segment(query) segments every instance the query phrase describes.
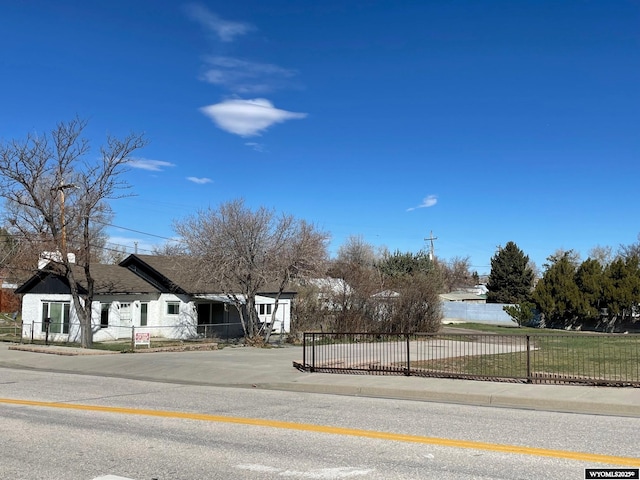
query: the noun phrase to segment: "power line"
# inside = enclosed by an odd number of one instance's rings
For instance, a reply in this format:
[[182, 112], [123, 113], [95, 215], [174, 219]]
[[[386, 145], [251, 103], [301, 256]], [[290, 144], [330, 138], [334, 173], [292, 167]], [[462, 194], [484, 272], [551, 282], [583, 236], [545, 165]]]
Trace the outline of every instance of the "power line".
[[[116, 225], [100, 221], [101, 220], [93, 219], [91, 220], [104, 226], [108, 226], [148, 236], [170, 241], [178, 243], [182, 243], [184, 241], [174, 238], [172, 238], [150, 233], [126, 227]], [[25, 234], [15, 234], [7, 233], [2, 235], [17, 237], [21, 236], [26, 237], [28, 236]], [[46, 241], [45, 239], [41, 241]]]
[[434, 240], [438, 240], [436, 239], [438, 238], [433, 236], [433, 232], [431, 230], [430, 235], [430, 236], [431, 237], [423, 239], [426, 241], [430, 241], [430, 245], [429, 258], [432, 262], [433, 261], [435, 257]]
[[97, 223], [99, 223], [103, 225], [121, 229], [124, 230], [136, 233], [161, 239], [166, 240], [179, 242], [181, 240], [175, 240], [177, 239], [162, 236], [141, 231], [133, 229], [126, 227], [119, 226], [104, 222], [99, 221], [97, 220], [93, 220]]
[[[108, 241], [103, 245], [90, 244], [90, 247], [98, 249], [116, 252], [120, 252], [114, 247], [121, 247], [126, 250], [133, 247], [129, 245]], [[28, 239], [30, 243], [37, 243], [50, 244], [52, 239], [35, 239], [31, 238], [26, 234], [3, 234], [2, 236], [15, 238], [20, 239]], [[7, 255], [9, 255], [15, 251], [18, 247], [18, 245], [13, 245]], [[138, 250], [153, 253], [153, 250], [144, 248], [138, 247]], [[75, 242], [71, 241], [72, 245]], [[106, 246], [110, 244], [110, 247]]]

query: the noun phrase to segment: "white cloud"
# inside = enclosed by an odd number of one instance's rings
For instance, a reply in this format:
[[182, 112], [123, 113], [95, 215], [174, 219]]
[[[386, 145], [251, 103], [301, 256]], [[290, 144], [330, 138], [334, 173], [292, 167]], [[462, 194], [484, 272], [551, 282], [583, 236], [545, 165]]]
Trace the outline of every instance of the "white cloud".
[[248, 94], [263, 93], [287, 86], [287, 79], [297, 75], [297, 71], [272, 64], [253, 62], [235, 58], [222, 56], [210, 56], [205, 59], [206, 69], [201, 76], [202, 81], [225, 87], [237, 93]]
[[195, 177], [187, 177], [187, 180], [197, 184], [203, 184], [212, 183], [213, 181], [214, 180], [205, 177], [201, 178]]
[[229, 21], [223, 19], [200, 4], [191, 4], [186, 7], [187, 13], [191, 19], [197, 22], [209, 32], [215, 34], [222, 42], [229, 42], [234, 41], [235, 37], [243, 35], [255, 29], [256, 28], [249, 23]]
[[412, 211], [421, 208], [427, 208], [436, 205], [437, 201], [437, 196], [435, 195], [430, 195], [426, 197], [425, 197], [420, 205], [413, 207], [408, 208], [407, 211]]
[[269, 100], [259, 98], [250, 100], [240, 99], [230, 99], [217, 104], [207, 106], [200, 109], [203, 113], [213, 120], [216, 125], [222, 130], [245, 137], [260, 135], [260, 133], [274, 124], [283, 122], [288, 120], [305, 118], [308, 114], [287, 111], [275, 108]]
[[255, 151], [260, 152], [265, 152], [265, 148], [264, 144], [259, 143], [255, 142], [246, 142], [245, 145], [251, 148]]
[[176, 165], [170, 162], [141, 158], [132, 159], [129, 163], [129, 166], [133, 168], [151, 171], [161, 171], [168, 167], [173, 167]]

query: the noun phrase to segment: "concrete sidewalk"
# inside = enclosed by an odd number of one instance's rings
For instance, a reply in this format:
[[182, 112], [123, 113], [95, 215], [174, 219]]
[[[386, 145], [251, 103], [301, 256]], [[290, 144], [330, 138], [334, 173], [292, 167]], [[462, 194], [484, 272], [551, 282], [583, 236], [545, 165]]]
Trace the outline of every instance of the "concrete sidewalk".
[[473, 405], [533, 409], [551, 411], [640, 417], [640, 388], [537, 385], [396, 376], [323, 374], [301, 372], [293, 368], [293, 361], [302, 362], [302, 347], [290, 347], [263, 349], [244, 347], [226, 347], [220, 350], [209, 351], [132, 354], [108, 353], [63, 347], [0, 344], [0, 368], [12, 368], [174, 383], [293, 391], [302, 392], [457, 403]]

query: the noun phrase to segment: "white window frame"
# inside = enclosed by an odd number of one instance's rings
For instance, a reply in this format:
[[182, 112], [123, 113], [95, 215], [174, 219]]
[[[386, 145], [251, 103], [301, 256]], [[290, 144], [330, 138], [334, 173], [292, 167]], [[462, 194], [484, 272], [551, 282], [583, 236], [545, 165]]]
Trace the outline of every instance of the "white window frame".
[[147, 302], [141, 302], [140, 305], [140, 326], [147, 326], [148, 322], [149, 303]]
[[[166, 302], [166, 314], [171, 316], [175, 316], [179, 315], [180, 311], [180, 302], [171, 301], [167, 301], [169, 302]], [[170, 312], [170, 307], [175, 307], [176, 311], [175, 313]]]
[[[70, 313], [71, 303], [63, 301], [52, 301], [44, 300], [42, 303], [42, 332], [46, 332], [46, 326], [45, 319], [49, 317], [52, 321], [49, 325], [49, 333], [55, 333], [68, 334], [70, 329], [70, 319], [71, 315]], [[61, 305], [61, 319], [55, 319], [51, 318], [51, 312], [51, 305]]]
[[[110, 308], [111, 304], [109, 303], [100, 303], [100, 328], [109, 328], [109, 324]], [[106, 323], [103, 322], [103, 315], [105, 315], [106, 313]]]

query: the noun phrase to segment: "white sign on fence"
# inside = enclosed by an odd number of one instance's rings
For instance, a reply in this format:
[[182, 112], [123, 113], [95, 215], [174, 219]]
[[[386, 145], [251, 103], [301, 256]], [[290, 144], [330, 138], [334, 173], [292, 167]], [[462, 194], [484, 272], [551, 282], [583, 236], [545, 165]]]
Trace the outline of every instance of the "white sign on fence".
[[134, 339], [134, 346], [142, 345], [146, 345], [150, 347], [150, 342], [151, 334], [148, 332], [135, 332]]

